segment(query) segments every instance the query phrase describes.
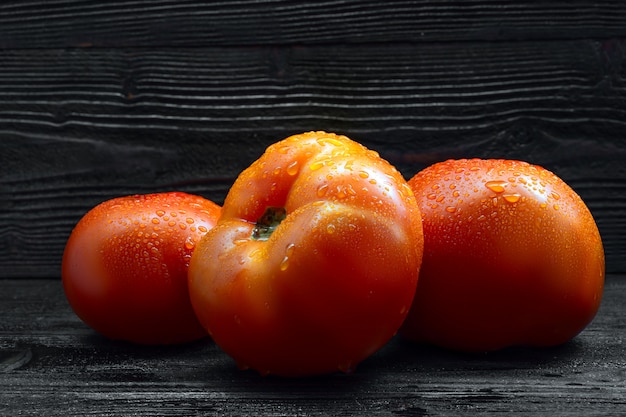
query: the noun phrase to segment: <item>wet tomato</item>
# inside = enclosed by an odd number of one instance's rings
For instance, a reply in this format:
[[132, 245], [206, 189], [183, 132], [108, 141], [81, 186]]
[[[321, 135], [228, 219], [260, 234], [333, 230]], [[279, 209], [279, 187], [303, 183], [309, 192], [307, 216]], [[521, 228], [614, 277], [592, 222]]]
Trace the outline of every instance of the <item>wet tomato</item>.
[[410, 312], [401, 332], [406, 338], [463, 351], [489, 351], [515, 345], [550, 346], [561, 344], [577, 335], [595, 316], [600, 304], [604, 282], [604, 255], [600, 235], [591, 213], [578, 195], [562, 180], [546, 169], [520, 161], [471, 159], [467, 160], [451, 160], [435, 164], [418, 173], [408, 182], [414, 191], [422, 213], [425, 239], [424, 257], [417, 293]]
[[406, 316], [415, 292], [423, 245], [421, 218], [413, 193], [398, 171], [374, 152], [343, 136], [322, 132], [312, 132], [290, 137], [269, 147], [264, 154], [238, 177], [225, 199], [222, 215], [217, 224], [199, 243], [192, 257], [189, 272], [190, 295], [197, 315], [217, 344], [243, 368], [252, 368], [263, 374], [302, 376], [352, 370], [360, 362], [384, 345], [397, 331]]
[[62, 262], [62, 280], [65, 293], [70, 305], [83, 321], [104, 336], [144, 344], [166, 344], [187, 342], [206, 336], [206, 332], [196, 318], [190, 303], [187, 285], [187, 269], [195, 245], [206, 232], [214, 226], [221, 211], [219, 206], [202, 197], [179, 192], [119, 197], [102, 203], [91, 210], [78, 222], [67, 242]]

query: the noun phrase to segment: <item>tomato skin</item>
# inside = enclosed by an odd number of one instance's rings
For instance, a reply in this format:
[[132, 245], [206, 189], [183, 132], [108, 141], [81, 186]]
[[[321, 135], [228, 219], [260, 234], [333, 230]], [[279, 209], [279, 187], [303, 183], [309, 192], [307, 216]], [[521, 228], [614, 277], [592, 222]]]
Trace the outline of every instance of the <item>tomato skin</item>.
[[[416, 286], [423, 245], [421, 218], [414, 196], [402, 176], [377, 154], [343, 136], [322, 132], [308, 132], [276, 143], [238, 177], [225, 199], [222, 215], [217, 224], [198, 244], [189, 268], [189, 286], [192, 303], [198, 317], [218, 345], [235, 360], [242, 369], [251, 368], [261, 373], [292, 377], [351, 371], [359, 363], [381, 347], [396, 333], [407, 314]], [[251, 239], [256, 224], [268, 207], [284, 207], [287, 215], [266, 241]]]
[[573, 338], [589, 324], [599, 308], [604, 284], [604, 254], [600, 234], [591, 214], [581, 198], [562, 180], [546, 169], [520, 161], [471, 159], [467, 160], [450, 160], [432, 165], [409, 179], [422, 213], [425, 241], [424, 257], [417, 291], [410, 313], [401, 330], [403, 337], [461, 351], [491, 351], [512, 346], [556, 346]]
[[205, 233], [214, 226], [221, 212], [220, 206], [199, 196], [178, 192], [125, 196], [106, 201], [91, 209], [76, 225], [67, 242], [62, 261], [62, 280], [66, 297], [74, 311], [85, 323], [106, 337], [142, 344], [170, 344], [187, 342], [207, 336], [206, 332], [198, 322], [190, 303], [187, 285], [187, 269], [195, 245]]

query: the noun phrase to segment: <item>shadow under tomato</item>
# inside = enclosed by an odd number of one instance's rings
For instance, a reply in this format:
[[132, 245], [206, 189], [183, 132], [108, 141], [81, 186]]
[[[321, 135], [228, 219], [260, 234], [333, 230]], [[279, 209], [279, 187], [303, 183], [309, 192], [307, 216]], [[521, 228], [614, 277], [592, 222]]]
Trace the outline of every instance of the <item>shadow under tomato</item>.
[[472, 353], [449, 350], [426, 344], [419, 344], [397, 337], [361, 366], [362, 370], [372, 371], [376, 368], [388, 368], [393, 371], [412, 369], [418, 372], [426, 372], [456, 369], [461, 370], [467, 370], [488, 369], [492, 370], [503, 369], [531, 369], [548, 367], [558, 367], [569, 363], [581, 355], [587, 348], [583, 341], [575, 339], [559, 346], [542, 348], [521, 346], [502, 349], [497, 351]]

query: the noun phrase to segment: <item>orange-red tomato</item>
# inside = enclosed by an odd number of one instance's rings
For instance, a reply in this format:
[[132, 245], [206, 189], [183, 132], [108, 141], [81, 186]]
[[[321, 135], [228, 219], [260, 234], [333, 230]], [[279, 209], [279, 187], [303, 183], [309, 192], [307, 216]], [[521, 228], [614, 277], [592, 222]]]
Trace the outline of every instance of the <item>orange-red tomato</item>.
[[352, 370], [360, 362], [384, 345], [397, 331], [406, 316], [415, 292], [423, 246], [421, 218], [413, 193], [398, 171], [374, 152], [343, 136], [322, 132], [312, 132], [290, 137], [269, 147], [266, 152], [237, 178], [226, 198], [218, 224], [198, 243], [189, 267], [189, 287], [192, 303], [199, 319], [219, 346], [235, 360], [241, 368], [252, 368], [263, 374], [302, 376]]
[[62, 263], [62, 280], [66, 297], [76, 313], [86, 324], [107, 337], [144, 344], [167, 344], [188, 342], [208, 335], [196, 318], [190, 303], [187, 284], [187, 271], [190, 258], [196, 244], [204, 234], [214, 226], [221, 211], [219, 206], [202, 197], [179, 192], [126, 196], [106, 201], [92, 209], [78, 222], [67, 242]]
[[472, 159], [468, 160], [450, 160], [432, 165], [415, 175], [408, 183], [414, 191], [422, 213], [425, 239], [424, 257], [417, 293], [408, 317], [401, 331], [405, 337], [461, 351], [488, 351], [516, 345], [551, 346], [565, 342], [577, 335], [595, 316], [600, 304], [604, 282], [604, 254], [600, 235], [591, 213], [578, 195], [564, 182], [548, 170], [521, 161]]

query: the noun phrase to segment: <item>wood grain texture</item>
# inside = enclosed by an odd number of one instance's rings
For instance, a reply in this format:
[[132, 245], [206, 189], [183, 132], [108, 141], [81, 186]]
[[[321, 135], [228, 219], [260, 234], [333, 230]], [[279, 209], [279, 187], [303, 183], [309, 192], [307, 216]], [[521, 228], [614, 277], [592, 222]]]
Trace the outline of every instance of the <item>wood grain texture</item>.
[[312, 2], [279, 1], [271, 0], [212, 2], [169, 0], [148, 1], [142, 0], [123, 0], [104, 2], [78, 0], [30, 1], [4, 1], [0, 7], [0, 48], [54, 48], [70, 46], [120, 47], [155, 46], [181, 46], [319, 44], [389, 42], [422, 42], [538, 39], [542, 40], [622, 37], [626, 36], [626, 7], [622, 1], [554, 1], [550, 2], [475, 0], [453, 1], [391, 1], [331, 0]]
[[596, 319], [574, 340], [560, 347], [549, 349], [512, 349], [490, 354], [466, 355], [411, 344], [396, 339], [359, 366], [355, 373], [305, 379], [280, 379], [237, 370], [233, 362], [209, 340], [173, 347], [141, 347], [106, 340], [88, 329], [73, 313], [65, 300], [59, 280], [0, 280], [0, 382], [0, 415], [47, 416], [179, 416], [183, 415], [222, 416], [256, 415], [261, 416], [405, 416], [499, 414], [506, 412], [535, 416], [555, 415], [616, 416], [626, 414], [626, 352], [624, 347], [626, 280], [624, 276], [609, 276], [603, 302]]
[[626, 215], [626, 138], [625, 41], [616, 39], [505, 43], [471, 42], [459, 43], [211, 48], [5, 50], [0, 66], [0, 277], [59, 277], [62, 249], [73, 226], [87, 210], [103, 200], [120, 195], [176, 189], [201, 194], [220, 203], [239, 172], [261, 154], [266, 146], [289, 135], [309, 130], [327, 130], [343, 133], [380, 152], [408, 178], [428, 164], [451, 157], [498, 157], [522, 159], [542, 165], [558, 174], [582, 196], [596, 218], [604, 240], [609, 272], [626, 271]]

